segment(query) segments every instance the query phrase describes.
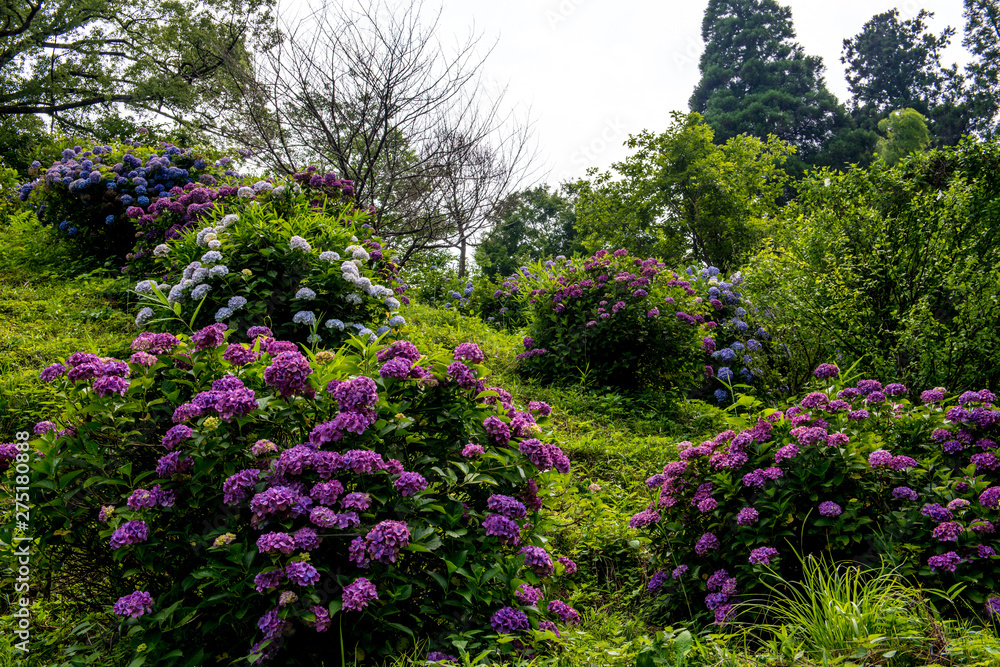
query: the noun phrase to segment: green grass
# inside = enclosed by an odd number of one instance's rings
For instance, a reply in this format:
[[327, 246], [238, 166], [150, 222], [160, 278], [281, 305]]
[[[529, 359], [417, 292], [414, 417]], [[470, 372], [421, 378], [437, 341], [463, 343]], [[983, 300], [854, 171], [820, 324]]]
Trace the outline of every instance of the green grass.
[[[684, 618], [663, 618], [656, 599], [647, 592], [650, 556], [648, 538], [627, 526], [630, 518], [651, 500], [644, 480], [675, 458], [678, 441], [699, 442], [726, 428], [725, 413], [716, 406], [663, 392], [627, 395], [588, 385], [541, 386], [516, 374], [516, 356], [523, 348], [520, 333], [498, 332], [480, 320], [416, 303], [406, 310], [406, 335], [424, 352], [474, 341], [486, 352], [491, 375], [486, 385], [502, 385], [522, 408], [531, 400], [546, 401], [553, 409], [547, 440], [563, 447], [574, 461], [571, 475], [552, 475], [544, 530], [553, 551], [570, 556], [580, 565], [576, 575], [559, 579], [559, 589], [548, 591], [581, 611], [581, 624], [565, 630], [562, 642], [537, 656], [503, 660], [496, 656], [469, 656], [468, 664], [550, 667], [748, 666], [753, 665], [1000, 665], [1000, 642], [989, 620], [977, 624], [943, 621], [932, 612], [921, 594], [887, 572], [865, 572], [813, 562], [805, 583], [773, 581], [774, 595], [754, 609], [764, 616], [745, 626], [738, 623], [724, 629], [689, 627]], [[27, 215], [13, 219], [0, 237], [0, 438], [50, 416], [55, 400], [52, 390], [38, 379], [38, 370], [76, 351], [92, 351], [102, 355], [124, 355], [135, 332], [128, 295], [130, 281], [115, 273], [115, 268], [90, 266]], [[36, 601], [36, 628], [43, 637], [44, 664], [84, 664], [82, 655], [98, 655], [91, 664], [124, 665], [111, 648], [119, 631], [115, 617], [70, 606], [54, 591], [51, 599]], [[13, 663], [6, 633], [11, 619], [0, 617], [0, 667]], [[421, 650], [396, 659], [393, 667], [421, 664]], [[341, 665], [337, 650], [328, 665]]]
[[12, 220], [0, 236], [0, 434], [22, 430], [45, 418], [54, 407], [54, 394], [38, 377], [38, 372], [46, 366], [77, 351], [88, 351], [108, 355], [119, 355], [127, 352], [129, 342], [136, 329], [128, 311], [128, 281], [107, 267], [95, 267], [79, 261], [74, 251], [59, 242], [45, 229], [41, 229], [33, 217], [22, 216]]

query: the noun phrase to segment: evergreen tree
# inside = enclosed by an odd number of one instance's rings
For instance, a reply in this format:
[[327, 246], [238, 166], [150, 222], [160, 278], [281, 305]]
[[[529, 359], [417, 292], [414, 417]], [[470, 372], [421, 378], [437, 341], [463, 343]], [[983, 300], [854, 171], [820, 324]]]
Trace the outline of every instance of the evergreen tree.
[[992, 133], [995, 129], [994, 122], [1000, 106], [1000, 2], [996, 0], [965, 0], [965, 13], [966, 26], [963, 44], [976, 58], [967, 66], [967, 72], [971, 83], [968, 103], [972, 110], [972, 129], [981, 133]]
[[795, 146], [799, 157], [809, 162], [830, 140], [844, 113], [836, 99], [826, 88], [822, 77], [823, 65], [819, 57], [805, 55], [802, 47], [796, 42], [790, 9], [772, 0], [709, 0], [702, 26], [702, 36], [706, 46], [700, 62], [702, 78], [690, 100], [691, 111], [700, 113], [715, 132], [716, 141], [723, 142], [739, 134], [765, 139], [771, 134]]
[[852, 96], [850, 104], [852, 115], [861, 130], [873, 131], [894, 109], [910, 108], [927, 118], [938, 145], [954, 145], [968, 130], [970, 113], [964, 101], [963, 78], [955, 66], [948, 68], [941, 66], [941, 56], [956, 31], [948, 26], [939, 36], [926, 32], [926, 23], [934, 14], [923, 9], [913, 18], [900, 21], [898, 10], [893, 9], [876, 15], [866, 23], [856, 37], [845, 39], [842, 61], [847, 67], [846, 76]]

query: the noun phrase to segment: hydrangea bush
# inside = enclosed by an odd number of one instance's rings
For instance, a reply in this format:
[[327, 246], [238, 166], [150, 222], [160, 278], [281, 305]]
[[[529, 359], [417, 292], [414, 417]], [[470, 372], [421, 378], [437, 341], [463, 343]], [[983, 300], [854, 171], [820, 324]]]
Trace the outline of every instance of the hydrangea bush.
[[720, 325], [702, 341], [702, 349], [712, 359], [705, 369], [711, 395], [720, 403], [734, 400], [733, 385], [740, 385], [744, 388], [754, 387], [760, 384], [762, 363], [771, 345], [769, 332], [756, 322], [761, 316], [741, 291], [743, 279], [738, 271], [726, 279], [717, 267], [710, 266], [700, 269], [690, 266], [686, 271], [692, 286], [712, 308], [712, 319]]
[[237, 189], [229, 184], [239, 176], [231, 167], [232, 160], [207, 149], [182, 149], [167, 142], [155, 146], [99, 145], [86, 149], [80, 146], [63, 149], [61, 158], [46, 167], [36, 160], [28, 172], [37, 178], [20, 186], [19, 196], [37, 209], [39, 220], [80, 245], [86, 254], [102, 258], [114, 256], [131, 260], [143, 258], [153, 246], [171, 237], [212, 207], [213, 200]]
[[466, 311], [479, 317], [497, 329], [510, 331], [527, 326], [530, 309], [527, 304], [518, 299], [520, 288], [519, 282], [527, 275], [528, 267], [522, 267], [518, 272], [505, 278], [496, 275], [495, 280], [488, 276], [479, 276], [472, 281], [473, 289], [464, 301]]
[[612, 253], [602, 250], [588, 258], [539, 263], [526, 267], [516, 285], [520, 300], [531, 309], [531, 323], [524, 341], [524, 352], [519, 355], [522, 372], [549, 381], [579, 380], [583, 376], [597, 384], [627, 387], [675, 386], [686, 390], [696, 384], [704, 371], [702, 341], [716, 325], [703, 301], [691, 286], [691, 282], [666, 269], [663, 263], [653, 259], [631, 258], [623, 248]]
[[372, 338], [405, 325], [405, 318], [397, 312], [406, 300], [405, 286], [396, 279], [397, 267], [384, 256], [381, 242], [369, 236], [370, 227], [364, 223], [366, 214], [345, 205], [333, 209], [328, 202], [319, 210], [301, 200], [288, 207], [261, 205], [247, 207], [239, 214], [216, 215], [176, 239], [153, 250], [163, 279], [141, 280], [133, 287], [141, 302], [136, 324], [156, 328], [174, 328], [179, 318], [193, 330], [221, 321], [241, 330], [263, 321], [281, 338], [333, 347], [355, 334]]
[[[478, 636], [507, 651], [554, 638], [556, 629], [579, 619], [576, 611], [551, 596], [550, 582], [577, 569], [546, 550], [538, 532], [545, 522], [540, 497], [549, 478], [570, 470], [562, 450], [541, 440], [549, 406], [537, 402], [518, 412], [505, 391], [485, 386], [482, 350], [472, 343], [460, 344], [449, 357], [425, 357], [408, 341], [369, 346], [358, 337], [339, 351], [312, 354], [260, 327], [234, 331], [216, 323], [189, 336], [144, 332], [134, 340], [128, 361], [79, 352], [44, 369], [41, 379], [58, 385], [65, 409], [35, 427], [38, 456], [29, 461], [40, 493], [34, 498], [39, 560], [58, 568], [91, 602], [105, 604], [123, 619], [123, 633], [135, 651], [135, 664], [200, 665], [241, 658], [311, 666], [345, 646], [368, 662], [428, 639], [436, 657], [458, 653], [445, 640], [450, 635]], [[16, 447], [0, 444], [0, 472], [19, 454]]]
[[768, 409], [700, 444], [680, 443], [678, 460], [646, 480], [652, 495], [649, 506], [632, 518], [630, 526], [650, 534], [660, 565], [648, 586], [672, 613], [710, 617], [720, 624], [729, 619], [736, 603], [762, 591], [757, 585], [766, 567], [778, 570], [787, 581], [799, 580], [800, 555], [827, 551], [835, 559], [877, 564], [884, 557], [904, 576], [917, 578], [929, 586], [946, 590], [958, 582], [966, 587], [962, 598], [982, 614], [982, 605], [995, 590], [1000, 564], [996, 557], [995, 523], [1000, 502], [1000, 463], [995, 452], [1000, 419], [993, 392], [982, 390], [948, 398], [943, 388], [924, 391], [916, 405], [905, 399], [907, 387], [864, 379], [849, 387], [834, 364], [821, 364], [814, 373], [820, 385], [784, 412]]

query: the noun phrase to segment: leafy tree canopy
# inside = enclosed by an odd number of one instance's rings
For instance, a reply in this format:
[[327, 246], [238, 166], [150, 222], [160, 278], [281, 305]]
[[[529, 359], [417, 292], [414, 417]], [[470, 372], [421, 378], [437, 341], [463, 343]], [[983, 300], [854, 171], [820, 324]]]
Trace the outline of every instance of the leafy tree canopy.
[[626, 145], [635, 152], [622, 162], [614, 164], [611, 171], [599, 174], [592, 170], [593, 182], [583, 185], [577, 205], [578, 225], [585, 246], [591, 251], [608, 246], [629, 248], [634, 254], [660, 257], [671, 266], [694, 260], [726, 269], [734, 268], [753, 251], [765, 235], [788, 177], [782, 166], [796, 149], [772, 135], [765, 141], [745, 135], [734, 136], [721, 146], [714, 145], [714, 131], [698, 113], [685, 114], [674, 112], [672, 125], [661, 135], [645, 132], [629, 138]]
[[503, 205], [500, 218], [476, 249], [475, 260], [483, 274], [489, 276], [508, 276], [528, 261], [561, 255], [570, 256], [583, 250], [576, 233], [575, 188], [573, 184], [563, 184], [560, 189], [552, 189], [547, 185], [541, 185], [512, 194]]
[[0, 4], [0, 117], [40, 113], [54, 115], [63, 124], [78, 130], [88, 129], [87, 111], [105, 111], [120, 103], [134, 110], [159, 113], [178, 119], [207, 99], [225, 96], [226, 84], [222, 64], [234, 58], [247, 59], [251, 46], [272, 42], [276, 36], [270, 26], [274, 0], [84, 0], [14, 0]]
[[964, 15], [966, 23], [963, 45], [974, 55], [974, 59], [967, 67], [967, 72], [971, 85], [970, 104], [972, 108], [972, 129], [984, 134], [995, 132], [995, 119], [1000, 107], [1000, 3], [996, 0], [965, 0], [965, 8]]
[[894, 111], [886, 118], [879, 122], [879, 130], [886, 135], [878, 141], [878, 152], [888, 165], [894, 165], [902, 158], [911, 153], [925, 150], [931, 144], [931, 138], [923, 116], [912, 108]]

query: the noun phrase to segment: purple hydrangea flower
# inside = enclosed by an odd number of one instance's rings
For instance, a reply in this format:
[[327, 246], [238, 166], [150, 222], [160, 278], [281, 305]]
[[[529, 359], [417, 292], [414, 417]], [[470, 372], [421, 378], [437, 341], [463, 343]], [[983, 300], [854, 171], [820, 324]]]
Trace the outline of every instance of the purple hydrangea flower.
[[542, 591], [528, 584], [521, 584], [515, 592], [515, 596], [519, 603], [525, 606], [536, 606], [542, 597]]
[[494, 613], [491, 619], [491, 625], [495, 632], [502, 634], [513, 634], [523, 632], [529, 630], [530, 626], [528, 618], [525, 613], [510, 607], [505, 607]]
[[285, 554], [289, 554], [295, 549], [295, 542], [293, 537], [287, 533], [279, 532], [270, 532], [262, 535], [257, 541], [257, 547], [259, 552], [279, 551]]
[[484, 420], [483, 425], [487, 433], [493, 441], [502, 446], [506, 446], [510, 440], [510, 430], [507, 424], [495, 416], [490, 416]]
[[343, 606], [344, 611], [359, 611], [365, 608], [371, 601], [379, 599], [374, 585], [368, 578], [361, 577], [344, 587], [342, 594]]
[[300, 393], [305, 393], [309, 386], [308, 376], [314, 372], [307, 359], [297, 352], [282, 352], [273, 359], [272, 364], [265, 369], [264, 377], [265, 383], [276, 388], [282, 396], [287, 397]]
[[462, 343], [455, 348], [454, 355], [454, 359], [462, 361], [468, 361], [475, 364], [481, 364], [485, 362], [486, 356], [476, 344], [472, 343]]
[[419, 473], [411, 472], [403, 472], [398, 479], [395, 480], [394, 485], [402, 496], [411, 496], [427, 488], [428, 484], [427, 480]]
[[502, 543], [514, 546], [519, 545], [521, 541], [520, 536], [520, 527], [511, 519], [505, 516], [498, 514], [489, 514], [483, 522], [483, 527], [487, 535], [498, 537]]
[[127, 522], [115, 530], [109, 543], [114, 550], [124, 546], [144, 542], [148, 539], [149, 533], [148, 527], [144, 521], [136, 520]]
[[254, 581], [257, 592], [262, 593], [277, 587], [285, 577], [284, 569], [279, 569], [262, 572], [256, 575]]
[[736, 521], [738, 526], [748, 526], [756, 523], [759, 519], [759, 513], [754, 507], [746, 507], [741, 509], [737, 515]]
[[940, 541], [957, 541], [959, 536], [964, 532], [964, 527], [959, 523], [951, 521], [946, 521], [937, 525], [933, 531], [933, 536]]
[[689, 571], [689, 566], [685, 564], [682, 564], [676, 568], [672, 571], [671, 576], [675, 580], [679, 578]]
[[468, 443], [462, 450], [462, 456], [466, 458], [475, 458], [485, 454], [485, 449], [480, 445], [472, 443]]
[[661, 518], [660, 513], [652, 509], [646, 509], [632, 516], [629, 523], [629, 526], [635, 529], [643, 528], [649, 525], [659, 522]]
[[819, 379], [829, 379], [838, 376], [840, 371], [836, 365], [824, 363], [819, 365], [814, 371], [814, 375]]
[[513, 519], [523, 518], [527, 516], [527, 511], [524, 504], [510, 496], [495, 494], [490, 496], [487, 502], [487, 506], [489, 510]]
[[832, 518], [840, 515], [842, 512], [841, 506], [834, 502], [830, 501], [825, 501], [819, 505], [819, 513], [823, 516]]
[[561, 622], [567, 625], [576, 625], [581, 620], [578, 612], [561, 600], [551, 600], [547, 606], [547, 610], [551, 613], [555, 614], [560, 618]]
[[912, 501], [916, 501], [918, 497], [917, 493], [909, 487], [901, 486], [893, 489], [892, 496], [895, 499], [900, 499]]
[[770, 564], [770, 560], [778, 555], [778, 550], [771, 547], [761, 547], [752, 550], [749, 557], [749, 562], [752, 564], [762, 564], [766, 565]]
[[554, 566], [548, 553], [544, 548], [535, 546], [525, 546], [518, 552], [525, 556], [524, 565], [532, 570], [539, 576], [548, 576], [552, 574], [554, 570]]
[[138, 617], [143, 615], [152, 611], [153, 604], [153, 600], [149, 592], [137, 591], [120, 598], [115, 602], [112, 608], [113, 613], [121, 616]]
[[320, 578], [320, 574], [312, 564], [301, 561], [294, 561], [285, 566], [285, 573], [289, 581], [300, 586], [305, 586], [312, 585], [318, 582]]
[[699, 555], [705, 556], [710, 550], [718, 549], [720, 545], [719, 540], [713, 533], [704, 533], [698, 540], [695, 546], [695, 552]]
[[956, 552], [952, 551], [941, 555], [931, 556], [927, 562], [934, 570], [942, 569], [950, 572], [954, 572], [958, 564], [963, 560]]

